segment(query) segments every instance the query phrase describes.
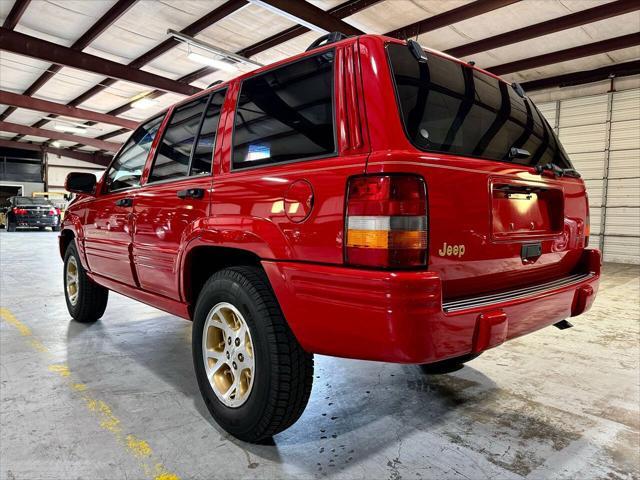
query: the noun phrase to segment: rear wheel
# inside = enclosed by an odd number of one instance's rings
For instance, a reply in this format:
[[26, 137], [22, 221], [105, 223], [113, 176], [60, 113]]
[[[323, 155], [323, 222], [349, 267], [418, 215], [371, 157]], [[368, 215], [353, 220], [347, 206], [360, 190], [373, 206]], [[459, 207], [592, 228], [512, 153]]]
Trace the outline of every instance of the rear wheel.
[[54, 226], [52, 227], [52, 231], [57, 232], [59, 232], [61, 229], [59, 225], [58, 226]]
[[433, 363], [420, 365], [422, 371], [427, 374], [444, 374], [453, 372], [462, 369], [465, 363], [477, 358], [480, 354], [469, 354]]
[[16, 223], [14, 222], [9, 221], [7, 224], [7, 232], [15, 232], [17, 227]]
[[199, 387], [209, 411], [222, 428], [239, 439], [250, 442], [257, 442], [281, 432], [293, 424], [302, 414], [310, 396], [313, 376], [313, 356], [302, 349], [287, 324], [263, 272], [256, 267], [234, 267], [217, 272], [207, 282], [200, 293], [195, 310], [192, 339], [193, 359]]
[[108, 297], [108, 290], [92, 281], [87, 275], [80, 261], [76, 247], [74, 242], [71, 242], [67, 248], [64, 260], [64, 275], [63, 279], [64, 283], [66, 304], [71, 317], [75, 320], [82, 323], [89, 323], [97, 321], [103, 314], [106, 308]]

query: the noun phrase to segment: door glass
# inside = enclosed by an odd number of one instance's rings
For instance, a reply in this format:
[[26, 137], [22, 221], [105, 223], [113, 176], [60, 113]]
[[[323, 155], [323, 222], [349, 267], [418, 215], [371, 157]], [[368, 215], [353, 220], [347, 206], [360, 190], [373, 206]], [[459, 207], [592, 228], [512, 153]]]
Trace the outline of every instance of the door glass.
[[177, 108], [174, 112], [170, 121], [165, 131], [161, 142], [158, 148], [158, 152], [150, 174], [149, 183], [187, 176], [189, 171], [189, 166], [192, 149], [209, 96], [203, 96], [195, 101]]
[[153, 141], [164, 116], [160, 116], [153, 119], [137, 129], [133, 133], [127, 141], [105, 176], [106, 188], [107, 192], [140, 186], [140, 180], [145, 163]]
[[211, 165], [220, 115], [225, 96], [225, 91], [220, 91], [213, 94], [204, 119], [196, 147], [194, 150], [190, 175], [210, 174], [211, 170]]

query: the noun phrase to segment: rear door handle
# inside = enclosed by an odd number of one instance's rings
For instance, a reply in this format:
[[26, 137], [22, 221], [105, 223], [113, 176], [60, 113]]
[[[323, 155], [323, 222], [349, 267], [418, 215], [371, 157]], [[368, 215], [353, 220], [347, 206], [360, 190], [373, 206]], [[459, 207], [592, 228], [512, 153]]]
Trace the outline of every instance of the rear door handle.
[[117, 200], [116, 199], [115, 204], [116, 206], [125, 207], [131, 207], [133, 203], [133, 199], [131, 198], [122, 198]]
[[198, 188], [194, 188], [190, 189], [186, 189], [178, 191], [177, 194], [178, 198], [184, 199], [187, 198], [201, 199], [204, 195], [205, 192], [204, 189]]

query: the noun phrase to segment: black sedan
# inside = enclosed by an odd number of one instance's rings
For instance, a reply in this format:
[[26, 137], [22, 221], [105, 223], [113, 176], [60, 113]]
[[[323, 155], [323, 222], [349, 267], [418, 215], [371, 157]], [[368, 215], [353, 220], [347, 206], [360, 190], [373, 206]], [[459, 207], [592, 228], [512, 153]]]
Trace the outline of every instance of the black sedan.
[[47, 200], [42, 198], [35, 198], [15, 196], [9, 197], [0, 210], [2, 211], [1, 219], [8, 232], [15, 232], [17, 228], [38, 228], [43, 231], [46, 227], [51, 227], [53, 231], [59, 231], [61, 221], [60, 210]]

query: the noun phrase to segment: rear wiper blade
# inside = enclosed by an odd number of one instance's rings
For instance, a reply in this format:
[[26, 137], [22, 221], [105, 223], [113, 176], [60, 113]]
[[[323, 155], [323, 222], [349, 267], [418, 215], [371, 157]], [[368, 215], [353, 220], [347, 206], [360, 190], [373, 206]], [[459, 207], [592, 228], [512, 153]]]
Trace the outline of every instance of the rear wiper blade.
[[582, 178], [579, 172], [572, 168], [563, 168], [551, 162], [548, 163], [541, 165], [536, 165], [535, 168], [536, 173], [541, 174], [546, 170], [551, 171], [556, 177], [567, 176], [577, 178]]

